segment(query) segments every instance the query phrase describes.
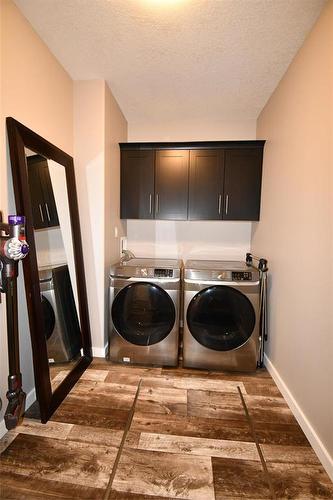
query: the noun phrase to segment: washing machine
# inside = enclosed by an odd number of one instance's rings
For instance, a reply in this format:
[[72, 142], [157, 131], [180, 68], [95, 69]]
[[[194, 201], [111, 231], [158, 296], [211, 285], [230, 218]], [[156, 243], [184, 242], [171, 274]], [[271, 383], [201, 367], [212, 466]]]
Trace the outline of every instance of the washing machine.
[[50, 363], [64, 363], [72, 360], [79, 355], [82, 345], [81, 332], [69, 272], [67, 264], [53, 267], [48, 267], [39, 269], [39, 279], [44, 326], [44, 332], [47, 343], [48, 358]]
[[128, 261], [119, 263], [112, 267], [110, 273], [109, 336], [109, 360], [116, 362], [134, 364], [178, 366], [179, 333], [179, 322], [181, 287], [182, 261], [171, 259], [149, 259], [133, 258]]
[[186, 262], [184, 270], [184, 327], [183, 350], [183, 366], [188, 367], [215, 370], [238, 371], [254, 371], [257, 367], [260, 339], [259, 317], [260, 285], [258, 270], [248, 265], [244, 262], [234, 261], [217, 261], [191, 260]]

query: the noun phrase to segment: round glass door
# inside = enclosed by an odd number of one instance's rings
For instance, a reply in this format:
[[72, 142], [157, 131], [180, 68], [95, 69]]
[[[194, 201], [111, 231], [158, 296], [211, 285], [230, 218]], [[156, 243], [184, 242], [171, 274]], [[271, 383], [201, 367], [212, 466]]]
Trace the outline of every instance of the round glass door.
[[175, 308], [171, 298], [163, 289], [156, 285], [151, 283], [136, 282], [129, 285], [121, 290], [116, 296], [113, 302], [111, 313], [113, 323], [117, 331], [124, 339], [133, 344], [147, 346], [155, 344], [167, 337], [174, 325], [176, 317]]
[[196, 340], [202, 345], [210, 349], [221, 351], [225, 351], [232, 350], [242, 345], [248, 340], [252, 333], [255, 325], [255, 313], [252, 305], [248, 298], [242, 293], [235, 289], [230, 287], [218, 285], [210, 287], [201, 291], [194, 296], [189, 305], [187, 312], [187, 323], [191, 333]]
[[45, 296], [43, 294], [41, 297], [44, 325], [44, 332], [46, 340], [49, 340], [54, 330], [55, 324], [55, 315], [52, 306]]

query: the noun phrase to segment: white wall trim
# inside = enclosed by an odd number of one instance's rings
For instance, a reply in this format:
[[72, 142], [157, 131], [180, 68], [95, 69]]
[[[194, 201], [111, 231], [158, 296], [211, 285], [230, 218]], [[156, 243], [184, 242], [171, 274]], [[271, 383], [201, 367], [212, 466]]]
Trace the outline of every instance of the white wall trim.
[[284, 397], [295, 417], [302, 429], [322, 464], [330, 478], [333, 482], [333, 456], [332, 458], [311, 424], [289, 389], [288, 387], [277, 370], [266, 354], [264, 356], [264, 364]]
[[[28, 409], [36, 400], [36, 392], [34, 387], [32, 390], [30, 390], [26, 397], [26, 399], [25, 408]], [[7, 427], [6, 429], [4, 418], [0, 421], [0, 438], [2, 438], [7, 432]], [[5, 401], [3, 406], [7, 405], [7, 401]]]
[[105, 358], [107, 353], [107, 345], [105, 345], [104, 348], [96, 347], [92, 347], [93, 358], [94, 357], [101, 358]]
[[1, 438], [6, 434], [7, 430], [6, 428], [4, 419], [3, 418], [0, 422], [0, 438]]

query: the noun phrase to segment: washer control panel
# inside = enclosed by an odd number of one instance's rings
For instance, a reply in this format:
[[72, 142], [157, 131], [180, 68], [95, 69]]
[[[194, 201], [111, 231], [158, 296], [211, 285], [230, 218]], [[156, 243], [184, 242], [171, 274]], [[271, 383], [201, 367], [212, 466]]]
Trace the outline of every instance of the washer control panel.
[[232, 280], [235, 281], [251, 281], [252, 279], [252, 274], [251, 272], [239, 271], [233, 271], [232, 274]]
[[173, 276], [173, 269], [157, 268], [155, 268], [154, 271], [154, 277], [157, 278], [172, 278]]

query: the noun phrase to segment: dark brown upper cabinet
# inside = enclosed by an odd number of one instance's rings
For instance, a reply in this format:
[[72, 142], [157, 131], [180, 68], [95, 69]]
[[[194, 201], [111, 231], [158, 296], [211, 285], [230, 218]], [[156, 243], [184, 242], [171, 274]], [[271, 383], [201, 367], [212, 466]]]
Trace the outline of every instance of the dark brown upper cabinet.
[[40, 155], [33, 155], [31, 156], [27, 156], [27, 163], [29, 182], [29, 186], [32, 203], [33, 223], [35, 229], [42, 229], [59, 226], [59, 222], [53, 190], [48, 166], [47, 159]]
[[231, 149], [225, 151], [224, 186], [224, 193], [223, 216], [223, 220], [249, 220], [254, 221], [259, 220], [260, 210], [261, 185], [262, 169], [262, 150], [258, 149]]
[[188, 182], [189, 154], [189, 150], [162, 150], [156, 151], [155, 172], [155, 219], [183, 220], [187, 220], [188, 200]]
[[263, 150], [265, 141], [213, 141], [211, 142], [162, 143], [121, 143], [121, 218], [128, 218], [178, 220], [259, 220]]
[[121, 155], [121, 219], [154, 219], [154, 150], [134, 150], [132, 151], [123, 151]]
[[188, 220], [218, 220], [222, 218], [223, 204], [224, 157], [224, 150], [220, 149], [190, 150], [190, 157], [189, 184], [189, 205]]

